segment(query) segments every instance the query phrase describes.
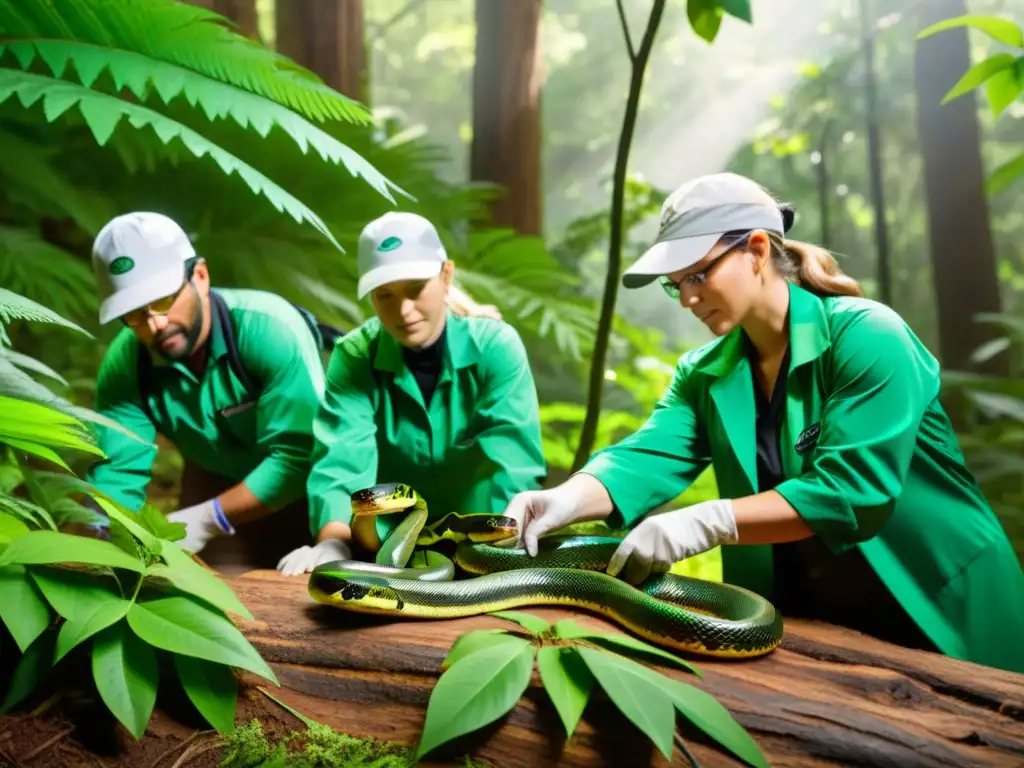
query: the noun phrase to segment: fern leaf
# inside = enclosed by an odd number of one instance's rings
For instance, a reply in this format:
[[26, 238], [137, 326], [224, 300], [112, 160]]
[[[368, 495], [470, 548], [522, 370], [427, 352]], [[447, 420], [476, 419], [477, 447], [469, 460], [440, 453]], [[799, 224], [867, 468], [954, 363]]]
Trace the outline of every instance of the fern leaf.
[[94, 318], [98, 302], [95, 291], [82, 288], [93, 284], [93, 276], [87, 262], [43, 240], [37, 232], [0, 225], [0, 285], [33, 301], [43, 302], [59, 314]]
[[12, 51], [25, 70], [29, 67], [37, 51], [56, 78], [61, 78], [72, 61], [83, 86], [91, 89], [104, 70], [108, 70], [117, 88], [126, 88], [141, 101], [146, 101], [154, 90], [166, 105], [182, 95], [193, 107], [199, 106], [210, 121], [229, 117], [244, 129], [252, 128], [263, 138], [276, 126], [285, 132], [305, 155], [311, 146], [325, 160], [345, 167], [352, 176], [362, 178], [390, 202], [395, 202], [389, 187], [408, 196], [354, 151], [295, 112], [266, 97], [243, 90], [231, 84], [193, 72], [183, 67], [155, 60], [134, 52], [107, 49], [72, 41], [20, 41], [0, 44], [0, 56], [6, 48]]
[[4, 350], [0, 353], [15, 365], [24, 370], [31, 371], [48, 377], [58, 382], [63, 385], [67, 386], [68, 382], [61, 375], [45, 364], [38, 360], [29, 356], [13, 350]]
[[18, 319], [56, 324], [76, 330], [92, 338], [92, 334], [48, 308], [32, 300], [4, 288], [0, 288], [0, 321], [6, 324]]
[[80, 85], [26, 72], [0, 69], [0, 104], [16, 93], [24, 107], [28, 108], [42, 98], [47, 121], [52, 122], [76, 105], [100, 146], [106, 143], [117, 124], [124, 116], [136, 130], [149, 124], [164, 145], [177, 137], [198, 159], [208, 154], [226, 175], [237, 173], [254, 193], [263, 195], [280, 212], [287, 212], [298, 222], [308, 221], [339, 250], [343, 250], [321, 219], [304, 204], [254, 168], [184, 125], [148, 108], [88, 89]]
[[334, 119], [366, 124], [370, 115], [364, 106], [330, 88], [316, 75], [283, 56], [233, 31], [221, 16], [205, 9], [171, 0], [51, 0], [27, 3], [22, 0], [0, 0], [0, 17], [6, 22], [0, 39], [65, 39], [138, 53], [157, 60], [174, 64], [263, 96], [319, 121]]

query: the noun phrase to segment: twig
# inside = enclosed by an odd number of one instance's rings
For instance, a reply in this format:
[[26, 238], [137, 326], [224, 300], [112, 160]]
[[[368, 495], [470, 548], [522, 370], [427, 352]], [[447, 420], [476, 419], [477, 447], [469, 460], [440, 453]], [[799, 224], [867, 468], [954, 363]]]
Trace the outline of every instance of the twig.
[[190, 744], [197, 738], [210, 731], [196, 731], [187, 739], [182, 741], [166, 750], [155, 758], [153, 762], [150, 764], [150, 768], [154, 768], [165, 759], [177, 751]]
[[30, 761], [70, 734], [74, 731], [74, 725], [55, 735], [23, 757], [24, 761]]
[[5, 749], [0, 748], [0, 757], [7, 761], [9, 764], [15, 768], [24, 768], [23, 764], [4, 750]]
[[629, 153], [635, 126], [646, 67], [667, 0], [654, 0], [645, 31], [636, 55], [632, 60], [631, 77], [616, 156], [613, 178], [607, 270], [602, 303], [593, 350], [586, 410], [572, 467], [572, 472], [578, 471], [590, 456], [596, 436], [605, 379], [605, 363], [614, 316], [620, 274], [625, 188]]
[[692, 768], [700, 768], [700, 764], [685, 743], [678, 731], [676, 731], [674, 738], [675, 744], [687, 759]]
[[626, 48], [631, 62], [635, 63], [636, 59], [636, 54], [633, 46], [628, 24], [624, 9], [622, 0], [616, 0], [616, 4], [625, 40]]
[[170, 768], [181, 768], [189, 761], [221, 745], [221, 740], [219, 736], [203, 744], [194, 743], [184, 752]]

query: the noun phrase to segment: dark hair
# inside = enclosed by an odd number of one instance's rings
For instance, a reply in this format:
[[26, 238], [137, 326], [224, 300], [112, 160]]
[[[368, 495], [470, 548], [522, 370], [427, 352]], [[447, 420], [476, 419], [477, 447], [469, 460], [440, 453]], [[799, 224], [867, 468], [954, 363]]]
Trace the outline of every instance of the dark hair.
[[[770, 236], [773, 264], [781, 276], [820, 297], [833, 296], [863, 296], [863, 290], [856, 280], [843, 272], [830, 252], [823, 247], [800, 241], [786, 239], [772, 231]], [[789, 203], [783, 203], [779, 205], [782, 215], [785, 233], [789, 231], [795, 220], [795, 207]]]

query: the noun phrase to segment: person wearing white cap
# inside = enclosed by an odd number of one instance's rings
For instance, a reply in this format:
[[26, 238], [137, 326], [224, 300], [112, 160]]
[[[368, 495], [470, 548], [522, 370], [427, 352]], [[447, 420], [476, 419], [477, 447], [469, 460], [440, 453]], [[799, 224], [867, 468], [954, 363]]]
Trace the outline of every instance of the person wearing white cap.
[[[198, 256], [188, 236], [173, 219], [156, 212], [131, 212], [112, 219], [94, 238], [92, 264], [101, 300], [99, 322], [120, 321], [124, 326], [107, 349], [96, 381], [96, 409], [150, 443], [159, 432], [175, 445], [185, 460], [179, 509], [167, 517], [186, 526], [186, 537], [178, 544], [223, 571], [275, 566], [282, 553], [306, 540], [305, 486], [313, 443], [312, 426], [326, 380], [320, 352], [334, 332], [282, 297], [260, 290], [212, 289], [206, 260]], [[91, 467], [85, 478], [127, 508], [137, 510], [144, 501], [157, 449], [111, 428], [99, 429], [99, 444], [109, 458]]]
[[[485, 317], [461, 317], [445, 307], [455, 269], [434, 225], [416, 213], [390, 212], [369, 223], [361, 233], [357, 259], [359, 300], [369, 295], [376, 315], [338, 342], [330, 359], [325, 397], [314, 426], [314, 463], [307, 486], [311, 534], [317, 543], [299, 548], [282, 559], [277, 568], [287, 575], [303, 574], [321, 563], [351, 558], [351, 495], [378, 483], [398, 482], [410, 485], [426, 499], [432, 521], [449, 512], [500, 512], [515, 493], [539, 487], [547, 471], [542, 449], [537, 392], [521, 336], [506, 322]], [[380, 516], [377, 533], [384, 538], [393, 529], [395, 516]]]
[[[670, 386], [645, 424], [637, 432], [592, 456], [582, 470], [555, 488], [518, 494], [503, 513], [519, 521], [519, 545], [536, 555], [538, 538], [575, 522], [601, 519], [630, 530], [608, 563], [608, 572], [637, 584], [683, 560], [721, 545], [724, 580], [768, 596], [785, 615], [814, 618], [851, 627], [889, 641], [1024, 673], [1024, 655], [1010, 638], [1024, 634], [1024, 574], [1005, 533], [964, 462], [956, 436], [939, 402], [940, 368], [936, 359], [892, 308], [862, 297], [859, 287], [823, 248], [785, 239], [795, 215], [750, 178], [719, 172], [686, 182], [665, 200], [657, 242], [623, 273], [623, 286], [634, 289], [657, 281], [672, 300], [694, 313], [718, 339], [682, 355]], [[663, 512], [708, 466], [713, 467], [721, 498]]]

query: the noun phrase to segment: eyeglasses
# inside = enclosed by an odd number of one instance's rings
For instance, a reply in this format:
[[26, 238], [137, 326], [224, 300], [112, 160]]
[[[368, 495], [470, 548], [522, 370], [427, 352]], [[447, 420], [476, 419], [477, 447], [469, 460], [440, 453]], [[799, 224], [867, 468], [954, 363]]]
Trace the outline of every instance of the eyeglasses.
[[150, 315], [167, 315], [186, 287], [191, 284], [195, 265], [199, 257], [192, 257], [185, 262], [185, 279], [181, 287], [172, 294], [156, 300], [143, 307], [130, 311], [121, 317], [122, 322], [131, 327], [140, 327], [146, 324]]
[[659, 283], [668, 296], [676, 300], [680, 298], [682, 285], [697, 286], [704, 285], [711, 272], [723, 261], [725, 257], [738, 248], [746, 245], [747, 233], [740, 236], [739, 241], [732, 244], [723, 251], [703, 270], [686, 275], [678, 281], [674, 281], [666, 275], [659, 278]]

